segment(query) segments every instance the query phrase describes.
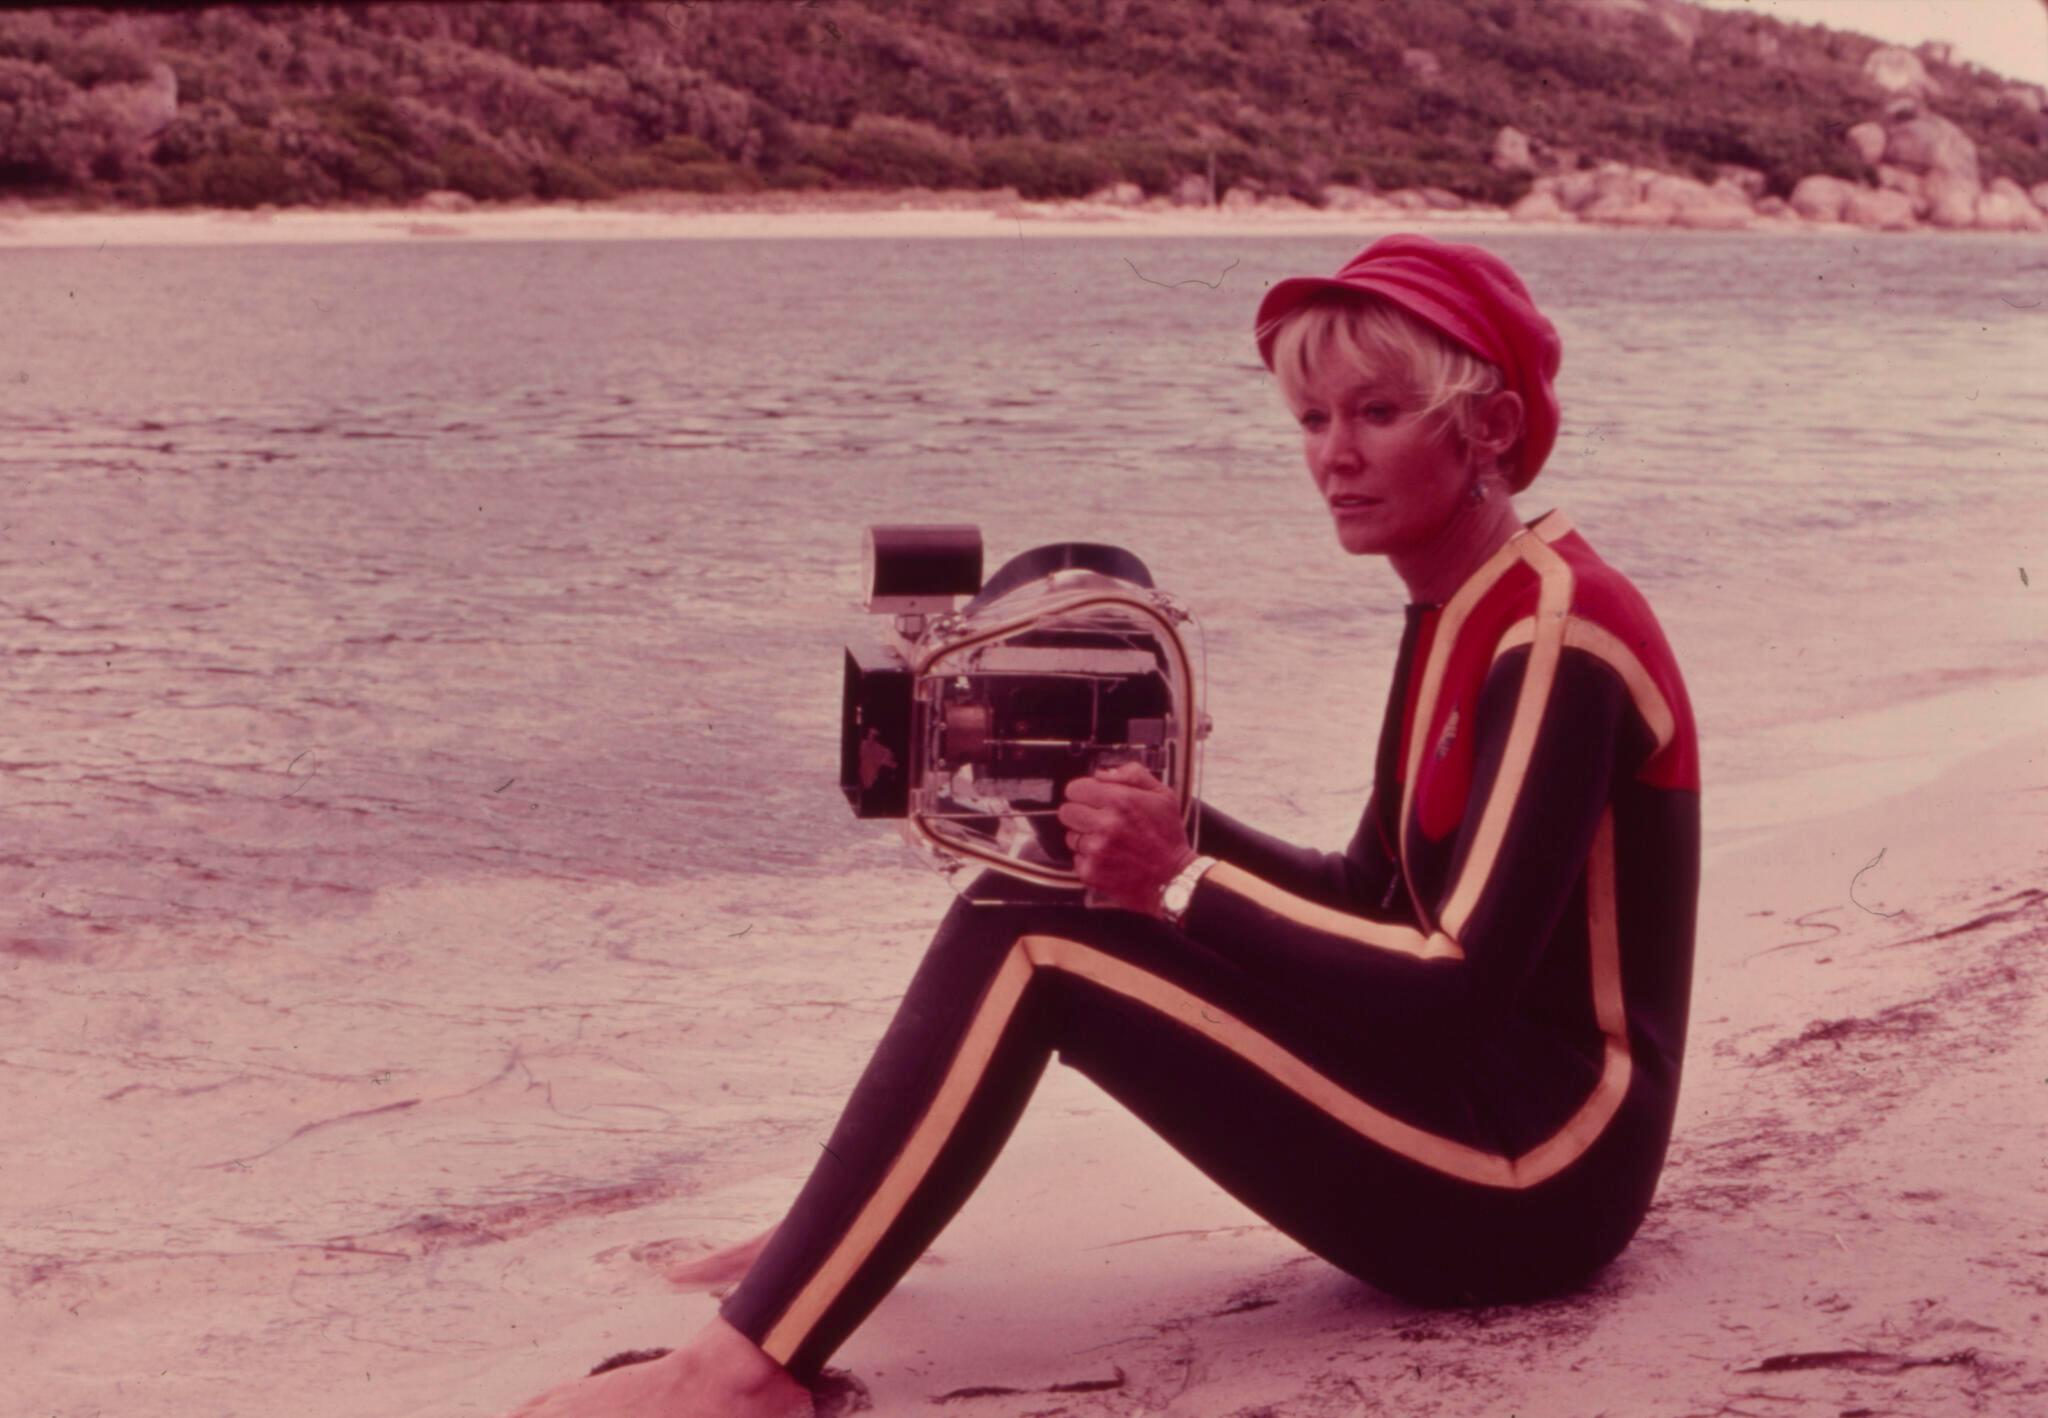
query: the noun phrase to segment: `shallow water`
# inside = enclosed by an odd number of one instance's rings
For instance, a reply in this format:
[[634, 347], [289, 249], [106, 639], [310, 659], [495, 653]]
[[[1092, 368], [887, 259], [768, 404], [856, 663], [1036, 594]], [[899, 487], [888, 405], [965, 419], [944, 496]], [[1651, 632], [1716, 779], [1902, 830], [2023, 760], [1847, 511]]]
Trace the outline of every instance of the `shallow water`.
[[[978, 522], [995, 560], [1050, 539], [1110, 539], [1135, 549], [1204, 622], [1211, 698], [1210, 796], [1291, 837], [1340, 841], [1361, 802], [1401, 605], [1398, 583], [1338, 551], [1247, 333], [1258, 292], [1281, 275], [1334, 268], [1351, 247], [1321, 238], [1020, 239], [1016, 241], [642, 242], [11, 251], [0, 262], [0, 664], [0, 889], [0, 1026], [18, 1103], [1, 1135], [36, 1171], [4, 1222], [11, 1284], [33, 1309], [44, 1278], [84, 1266], [112, 1293], [145, 1289], [171, 1260], [228, 1267], [199, 1288], [261, 1297], [297, 1245], [371, 1236], [401, 1261], [580, 1214], [685, 1195], [746, 1171], [733, 1139], [786, 1162], [830, 1110], [942, 893], [886, 831], [852, 822], [834, 788], [840, 644], [876, 634], [854, 602], [861, 527], [882, 520]], [[2030, 239], [1573, 235], [1489, 235], [1564, 332], [1563, 436], [1524, 513], [1560, 506], [1655, 604], [1686, 668], [1704, 743], [1710, 833], [1745, 830], [1740, 792], [1884, 751], [1847, 734], [1817, 754], [1810, 722], [2048, 674], [2048, 416], [2038, 398], [2048, 251]], [[367, 1281], [327, 1311], [432, 1330], [414, 1280]], [[732, 1052], [764, 1018], [828, 1025], [775, 1053]], [[873, 970], [845, 959], [886, 933]]]
[[[1216, 783], [1310, 780], [1357, 797], [1401, 598], [1384, 571], [1345, 560], [1307, 489], [1289, 427], [1244, 335], [1257, 292], [1279, 275], [1334, 265], [1346, 245], [1314, 238], [574, 243], [11, 252], [0, 269], [0, 453], [10, 488], [0, 606], [11, 628], [4, 761], [33, 868], [99, 894], [98, 921], [157, 910], [168, 880], [200, 905], [507, 867], [574, 878], [807, 869], [863, 838], [831, 796], [836, 646], [874, 634], [852, 602], [860, 528], [887, 518], [979, 522], [995, 559], [1062, 536], [1117, 540], [1140, 552], [1208, 627]], [[1563, 436], [1524, 513], [1558, 505], [1651, 595], [1689, 670], [1713, 782], [1765, 770], [1738, 751], [1748, 730], [1933, 692], [1962, 679], [2048, 670], [2037, 581], [2048, 576], [2041, 466], [2048, 424], [2037, 395], [2048, 259], [2028, 240], [1572, 236], [1492, 236], [1564, 331]], [[35, 914], [13, 926], [28, 942], [68, 933]]]

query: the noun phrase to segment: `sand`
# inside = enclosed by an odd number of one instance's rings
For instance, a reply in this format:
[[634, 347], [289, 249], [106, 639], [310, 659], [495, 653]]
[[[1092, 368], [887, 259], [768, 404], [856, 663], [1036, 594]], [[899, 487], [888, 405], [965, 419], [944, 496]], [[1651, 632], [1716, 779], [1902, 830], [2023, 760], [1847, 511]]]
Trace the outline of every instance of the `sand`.
[[449, 239], [522, 241], [551, 240], [1000, 237], [1038, 236], [1339, 235], [1423, 226], [1453, 231], [1582, 229], [1573, 224], [1512, 224], [1498, 208], [1448, 212], [1320, 211], [1294, 205], [1237, 209], [1123, 208], [1088, 202], [1026, 202], [977, 194], [820, 194], [780, 203], [768, 197], [749, 203], [652, 196], [599, 203], [514, 205], [445, 210], [429, 208], [83, 211], [0, 205], [0, 247], [134, 245], [320, 244]]
[[[2048, 719], [2048, 681], [1963, 692], [1809, 730], [1860, 747], [1863, 791], [1837, 773], [1808, 818], [1788, 820], [1782, 782], [1712, 797], [1696, 1001], [1677, 1139], [1656, 1208], [1632, 1248], [1585, 1293], [1525, 1308], [1428, 1311], [1383, 1298], [1297, 1250], [1217, 1191], [1081, 1079], [1054, 1069], [988, 1185], [838, 1359], [879, 1412], [997, 1415], [1472, 1415], [2027, 1414], [2048, 1403], [2048, 1212], [2040, 1195], [2048, 1116], [2048, 731], [1978, 736]], [[909, 866], [883, 879], [849, 877], [831, 914], [776, 900], [764, 882], [700, 882], [690, 891], [528, 881], [389, 889], [296, 945], [361, 964], [363, 992], [306, 983], [288, 951], [238, 959], [229, 985], [205, 957], [107, 966], [82, 980], [24, 960], [4, 977], [16, 1041], [2, 1070], [12, 1204], [71, 1206], [85, 1258], [8, 1255], [11, 1415], [488, 1415], [625, 1349], [675, 1343], [711, 1312], [716, 1296], [670, 1284], [669, 1269], [769, 1225], [792, 1193], [947, 894]], [[641, 1131], [665, 1141], [601, 1186], [544, 1188], [594, 1150], [631, 1147]], [[434, 999], [407, 997], [408, 970], [461, 939], [493, 943], [473, 964], [440, 963]], [[505, 1203], [430, 1204], [482, 1151]], [[358, 1232], [321, 1231], [336, 1210], [388, 1208], [411, 1198], [407, 1221]], [[161, 1247], [92, 1255], [89, 1237], [154, 1221]], [[186, 1238], [221, 1214], [266, 1219], [229, 1247]]]

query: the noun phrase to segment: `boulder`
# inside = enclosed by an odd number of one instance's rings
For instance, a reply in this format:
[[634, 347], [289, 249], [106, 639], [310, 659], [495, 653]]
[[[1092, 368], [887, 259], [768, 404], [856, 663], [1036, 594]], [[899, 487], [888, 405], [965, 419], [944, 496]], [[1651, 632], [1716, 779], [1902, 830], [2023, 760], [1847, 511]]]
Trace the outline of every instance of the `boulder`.
[[1855, 185], [1836, 177], [1814, 174], [1801, 179], [1794, 187], [1789, 200], [1790, 208], [1799, 216], [1809, 221], [1836, 222], [1841, 220], [1843, 208], [1850, 194], [1858, 190]]
[[1411, 189], [1401, 189], [1384, 195], [1384, 199], [1396, 209], [1409, 212], [1427, 211], [1431, 209], [1428, 199], [1419, 192]]
[[1931, 204], [1925, 192], [1924, 181], [1921, 175], [1887, 164], [1879, 164], [1877, 171], [1879, 188], [1906, 196], [1916, 219], [1925, 219]]
[[1171, 195], [1175, 205], [1183, 207], [1205, 207], [1210, 205], [1212, 196], [1209, 182], [1204, 176], [1191, 174], [1182, 178], [1176, 185]]
[[1763, 196], [1767, 188], [1767, 177], [1762, 171], [1741, 165], [1726, 163], [1717, 163], [1714, 168], [1715, 175], [1713, 186], [1723, 188], [1731, 188], [1752, 203]]
[[1346, 212], [1380, 210], [1387, 208], [1385, 202], [1376, 194], [1354, 185], [1332, 184], [1323, 188], [1321, 194], [1325, 210]]
[[1887, 143], [1887, 135], [1883, 126], [1875, 122], [1865, 122], [1852, 126], [1845, 135], [1847, 141], [1865, 163], [1876, 165], [1884, 158]]
[[1573, 171], [1539, 179], [1535, 185], [1537, 190], [1545, 191], [1554, 197], [1561, 207], [1568, 212], [1576, 212], [1591, 203], [1598, 194], [1598, 175], [1589, 171]]
[[1893, 124], [1888, 131], [1884, 156], [1887, 163], [1920, 173], [1944, 172], [1966, 177], [1974, 184], [1980, 179], [1976, 145], [1963, 130], [1949, 120], [1930, 113], [1921, 113], [1916, 116]]
[[1920, 58], [1913, 51], [1897, 46], [1886, 45], [1873, 50], [1866, 59], [1863, 68], [1864, 77], [1881, 90], [1894, 94], [1925, 95], [1938, 87], [1928, 75]]
[[2012, 83], [2005, 86], [2000, 93], [2001, 103], [2014, 108], [2025, 114], [2039, 114], [2048, 111], [2048, 88], [2033, 83]]
[[1675, 225], [1695, 230], [1744, 230], [1756, 225], [1756, 214], [1750, 202], [1739, 195], [1717, 188], [1711, 190], [1711, 200], [1678, 208]]
[[1978, 199], [1983, 195], [1979, 184], [1972, 178], [1946, 172], [1930, 172], [1923, 178], [1923, 190], [1927, 203], [1926, 220], [1932, 225], [1946, 229], [1965, 229], [1975, 226], [1978, 220]]
[[2029, 195], [2037, 207], [2048, 212], [2048, 182], [2043, 182], [2029, 189]]
[[1441, 211], [1453, 211], [1464, 210], [1469, 204], [1462, 196], [1441, 187], [1428, 186], [1417, 190], [1430, 209]]
[[1842, 220], [1850, 224], [1874, 230], [1893, 231], [1909, 230], [1917, 226], [1912, 200], [1903, 193], [1893, 190], [1856, 188], [1846, 199], [1842, 208]]
[[1569, 220], [1569, 213], [1552, 191], [1536, 189], [1529, 192], [1512, 206], [1509, 215], [1515, 222], [1556, 222]]
[[1534, 171], [1535, 163], [1529, 137], [1510, 124], [1499, 129], [1495, 137], [1491, 159], [1492, 167], [1505, 172], [1521, 172]]
[[1755, 205], [1755, 210], [1758, 216], [1766, 218], [1778, 218], [1788, 216], [1789, 205], [1785, 198], [1774, 195], [1767, 195], [1758, 199]]
[[1220, 209], [1226, 212], [1239, 213], [1255, 210], [1262, 205], [1262, 193], [1249, 185], [1239, 185], [1231, 188], [1224, 194], [1220, 202]]
[[1995, 179], [1979, 197], [1977, 205], [1977, 225], [1980, 229], [2006, 231], [2040, 231], [2048, 228], [2048, 220], [2035, 205], [2026, 191], [2010, 178], [2001, 177]]

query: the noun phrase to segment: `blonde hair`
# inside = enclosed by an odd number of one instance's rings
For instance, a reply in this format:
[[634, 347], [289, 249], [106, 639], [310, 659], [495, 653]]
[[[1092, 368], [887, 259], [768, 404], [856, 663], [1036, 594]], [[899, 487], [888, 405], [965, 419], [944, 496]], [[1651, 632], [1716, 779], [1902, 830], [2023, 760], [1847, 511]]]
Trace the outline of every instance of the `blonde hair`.
[[1396, 305], [1366, 293], [1322, 296], [1282, 316], [1272, 345], [1272, 366], [1289, 407], [1299, 410], [1312, 370], [1338, 365], [1392, 379], [1405, 394], [1417, 402], [1419, 416], [1436, 424], [1439, 434], [1451, 434], [1461, 446], [1468, 446], [1478, 433], [1481, 401], [1506, 387], [1501, 369], [1452, 341]]

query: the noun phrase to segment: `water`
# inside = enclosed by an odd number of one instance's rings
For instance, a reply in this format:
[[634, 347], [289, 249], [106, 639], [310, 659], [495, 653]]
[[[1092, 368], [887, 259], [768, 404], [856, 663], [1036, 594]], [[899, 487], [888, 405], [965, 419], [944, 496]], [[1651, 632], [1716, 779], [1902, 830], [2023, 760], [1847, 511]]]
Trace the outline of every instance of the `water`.
[[[1213, 716], [1208, 795], [1297, 841], [1341, 842], [1362, 800], [1403, 598], [1390, 574], [1339, 552], [1247, 331], [1259, 291], [1285, 274], [1334, 269], [1353, 243], [1319, 238], [715, 241], [9, 251], [0, 261], [0, 810], [0, 1019], [5, 1151], [25, 1159], [0, 1255], [38, 1353], [95, 1374], [94, 1331], [67, 1317], [80, 1296], [196, 1292], [187, 1322], [231, 1333], [289, 1277], [307, 1316], [210, 1351], [221, 1371], [192, 1390], [213, 1406], [274, 1341], [351, 1374], [363, 1342], [471, 1347], [523, 1262], [439, 1259], [446, 1236], [497, 1241], [593, 1211], [660, 1204], [807, 1157], [945, 894], [885, 831], [852, 822], [834, 788], [840, 644], [876, 634], [855, 605], [860, 529], [883, 519], [978, 522], [996, 559], [1050, 539], [1110, 539], [1135, 549], [1204, 623]], [[1894, 748], [1852, 728], [1872, 711], [1965, 688], [2031, 694], [2048, 670], [2047, 417], [2039, 398], [2048, 251], [2032, 239], [1572, 235], [1487, 236], [1523, 273], [1564, 334], [1563, 435], [1523, 514], [1559, 507], [1650, 595], [1686, 668], [1704, 743], [1710, 845], [1811, 805], [1812, 785]], [[374, 1239], [390, 1275], [316, 1281], [296, 1257], [337, 1237]], [[151, 1374], [190, 1337], [171, 1328], [133, 1350]]]
[[[8, 867], [105, 895], [96, 922], [159, 910], [166, 875], [196, 904], [483, 870], [663, 881], [706, 869], [800, 873], [863, 842], [831, 796], [837, 644], [873, 635], [853, 604], [859, 529], [875, 519], [976, 521], [997, 558], [1045, 540], [1087, 535], [1133, 546], [1206, 622], [1217, 733], [1209, 767], [1217, 793], [1293, 782], [1345, 806], [1303, 808], [1316, 827], [1344, 820], [1360, 790], [1397, 618], [1399, 587], [1336, 550], [1246, 330], [1259, 290], [1282, 274], [1333, 268], [1350, 243], [1315, 238], [705, 242], [11, 252], [0, 270], [0, 453], [9, 487], [0, 610], [10, 628], [4, 757], [18, 844]], [[1683, 658], [1699, 708], [1711, 781], [1764, 769], [1735, 750], [1748, 731], [1929, 693], [1962, 679], [2048, 671], [2036, 579], [2048, 578], [2040, 467], [2048, 430], [2038, 393], [2048, 261], [2026, 240], [1495, 236], [1564, 332], [1563, 436], [1524, 513], [1559, 505], [1652, 596]], [[30, 944], [67, 933], [33, 912], [12, 929]]]

